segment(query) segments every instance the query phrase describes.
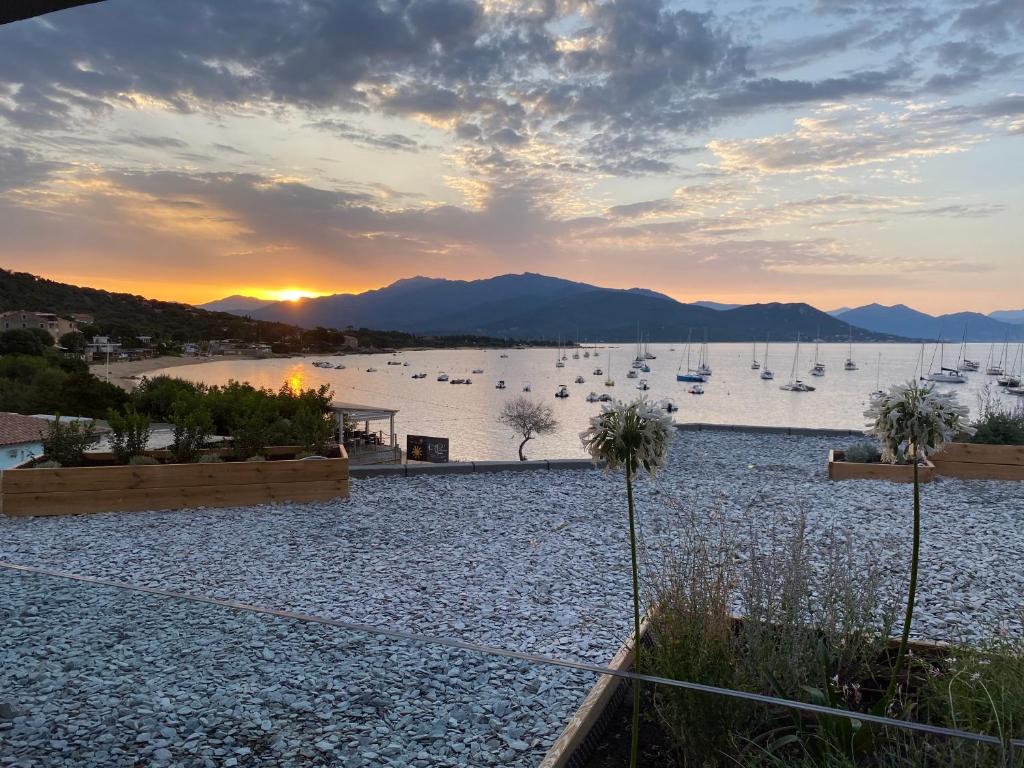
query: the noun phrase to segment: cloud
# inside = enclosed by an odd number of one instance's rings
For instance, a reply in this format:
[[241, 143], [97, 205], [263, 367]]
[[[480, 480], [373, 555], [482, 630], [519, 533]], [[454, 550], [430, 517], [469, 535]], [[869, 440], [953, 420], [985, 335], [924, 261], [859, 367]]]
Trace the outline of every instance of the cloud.
[[334, 119], [323, 119], [310, 124], [315, 128], [332, 134], [342, 139], [367, 147], [375, 149], [390, 150], [413, 152], [423, 149], [422, 145], [416, 140], [402, 134], [396, 133], [381, 134], [363, 129], [348, 122]]
[[977, 34], [983, 34], [996, 40], [1008, 40], [1014, 35], [1024, 34], [1024, 5], [1018, 0], [992, 0], [978, 3], [962, 10], [953, 27]]
[[62, 168], [63, 164], [44, 160], [18, 147], [8, 147], [0, 146], [0, 194], [8, 191], [29, 188], [33, 187], [48, 179], [56, 172]]

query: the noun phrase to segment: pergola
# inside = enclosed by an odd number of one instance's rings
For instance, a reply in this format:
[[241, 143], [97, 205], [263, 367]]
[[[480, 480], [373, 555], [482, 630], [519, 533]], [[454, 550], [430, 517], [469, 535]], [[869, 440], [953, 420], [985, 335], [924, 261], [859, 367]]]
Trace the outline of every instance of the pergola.
[[[402, 461], [395, 431], [395, 416], [399, 410], [337, 401], [331, 403], [331, 410], [337, 422], [339, 444], [345, 444], [351, 463], [385, 463]], [[371, 422], [387, 421], [389, 425], [386, 440], [381, 434], [378, 438], [370, 429]], [[345, 423], [349, 425], [350, 435], [346, 441]], [[364, 427], [360, 430], [355, 427], [361, 423]]]

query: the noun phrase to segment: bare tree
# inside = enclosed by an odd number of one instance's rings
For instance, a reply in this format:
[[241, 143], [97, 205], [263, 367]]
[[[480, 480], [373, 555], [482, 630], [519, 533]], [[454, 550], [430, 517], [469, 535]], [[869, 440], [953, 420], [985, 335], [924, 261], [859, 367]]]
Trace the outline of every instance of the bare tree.
[[505, 403], [498, 418], [499, 422], [510, 427], [523, 438], [519, 448], [519, 458], [522, 462], [526, 460], [523, 450], [527, 442], [536, 436], [553, 432], [558, 426], [551, 407], [542, 403], [523, 396], [518, 396]]

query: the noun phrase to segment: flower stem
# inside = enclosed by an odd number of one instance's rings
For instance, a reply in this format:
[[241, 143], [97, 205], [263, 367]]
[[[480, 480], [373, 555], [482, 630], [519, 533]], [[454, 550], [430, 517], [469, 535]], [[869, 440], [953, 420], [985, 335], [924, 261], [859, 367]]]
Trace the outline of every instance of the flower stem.
[[915, 449], [913, 468], [913, 504], [914, 508], [913, 529], [913, 543], [908, 598], [903, 627], [895, 668], [886, 693], [885, 701], [891, 700], [904, 665], [911, 627], [916, 593], [920, 548], [920, 488], [917, 452]]
[[[626, 473], [627, 494], [629, 517], [629, 530], [632, 565], [632, 578], [634, 621], [634, 670], [640, 672], [641, 641], [640, 634], [640, 609], [639, 580], [632, 481], [633, 467], [631, 458], [627, 458], [625, 469]], [[631, 744], [630, 768], [637, 768], [638, 762], [640, 706], [640, 680], [633, 680], [633, 710]]]

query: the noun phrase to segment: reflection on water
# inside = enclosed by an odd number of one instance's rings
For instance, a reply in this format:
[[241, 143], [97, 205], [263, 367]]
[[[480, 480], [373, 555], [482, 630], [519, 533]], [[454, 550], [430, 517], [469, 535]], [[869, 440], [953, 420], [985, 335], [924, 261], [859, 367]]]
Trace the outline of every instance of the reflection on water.
[[[676, 381], [676, 370], [686, 370], [685, 343], [651, 345], [650, 371], [627, 379], [635, 349], [630, 345], [610, 345], [591, 350], [591, 357], [575, 359], [569, 354], [563, 368], [556, 368], [554, 349], [502, 350], [429, 350], [383, 355], [353, 355], [321, 358], [346, 365], [344, 370], [313, 367], [316, 357], [255, 360], [227, 360], [169, 369], [166, 374], [217, 385], [233, 379], [276, 389], [284, 383], [294, 390], [329, 384], [338, 400], [399, 409], [395, 428], [403, 447], [407, 433], [450, 437], [452, 459], [515, 459], [517, 439], [496, 420], [503, 402], [522, 393], [523, 383], [530, 382], [532, 397], [551, 405], [560, 424], [557, 432], [528, 442], [527, 453], [532, 459], [583, 456], [578, 436], [601, 405], [585, 401], [589, 391], [628, 400], [640, 395], [639, 381], [646, 378], [648, 399], [671, 398], [678, 407], [675, 421], [858, 429], [863, 427], [869, 392], [917, 377], [921, 366], [921, 346], [912, 344], [861, 344], [852, 350], [859, 369], [844, 371], [847, 344], [822, 344], [817, 358], [825, 364], [825, 377], [810, 376], [815, 352], [813, 345], [801, 345], [799, 359], [794, 359], [794, 344], [772, 344], [768, 361], [775, 374], [774, 381], [763, 381], [751, 366], [751, 344], [711, 344], [708, 359], [713, 372], [700, 395], [688, 394], [688, 384]], [[967, 384], [938, 386], [958, 392], [962, 402], [977, 412], [979, 392], [994, 379], [981, 372], [968, 374]], [[815, 386], [817, 391], [804, 393], [779, 390], [794, 375]], [[985, 362], [989, 344], [969, 344], [967, 357]], [[436, 381], [441, 371], [453, 378], [472, 378], [471, 386]], [[930, 347], [924, 353], [924, 369], [939, 365]], [[571, 395], [561, 400], [553, 395], [563, 383]], [[947, 346], [947, 364], [952, 364], [956, 351]], [[1000, 393], [1003, 402], [1014, 403], [1016, 398]], [[410, 366], [385, 364], [390, 360], [409, 362]], [[603, 385], [609, 373], [616, 386]], [[756, 352], [763, 364], [763, 343]], [[495, 388], [499, 379], [506, 383], [506, 389]], [[603, 368], [603, 375], [593, 375], [596, 367]], [[690, 363], [698, 361], [694, 348]]]

